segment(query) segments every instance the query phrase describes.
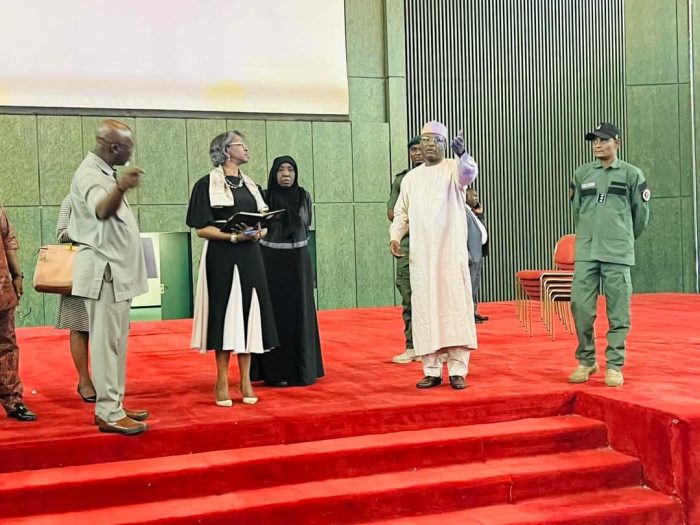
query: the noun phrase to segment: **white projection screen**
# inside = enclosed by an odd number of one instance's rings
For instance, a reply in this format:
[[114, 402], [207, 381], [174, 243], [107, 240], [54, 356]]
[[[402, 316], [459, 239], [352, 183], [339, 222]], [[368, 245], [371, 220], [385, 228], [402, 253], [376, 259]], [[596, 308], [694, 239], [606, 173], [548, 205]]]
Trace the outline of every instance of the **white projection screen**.
[[122, 0], [111, 2], [95, 0], [32, 0], [23, 2], [3, 1], [0, 18], [0, 106], [55, 108], [82, 108], [331, 115], [348, 115], [348, 97], [343, 0]]

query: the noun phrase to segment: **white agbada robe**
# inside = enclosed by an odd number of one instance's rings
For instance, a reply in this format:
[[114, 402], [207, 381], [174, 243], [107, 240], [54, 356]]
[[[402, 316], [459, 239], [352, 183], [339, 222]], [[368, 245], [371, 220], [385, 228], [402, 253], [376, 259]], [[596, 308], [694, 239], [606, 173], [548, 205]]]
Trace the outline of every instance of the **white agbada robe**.
[[466, 375], [469, 355], [468, 350], [477, 349], [477, 341], [466, 238], [468, 234], [465, 210], [465, 187], [476, 179], [478, 168], [473, 158], [466, 151], [461, 158], [444, 160], [437, 165], [429, 166], [421, 165], [409, 171], [402, 181], [400, 194], [394, 210], [394, 219], [390, 228], [391, 240], [399, 241], [410, 229], [411, 241], [409, 259], [412, 296], [412, 322], [415, 353], [423, 358], [426, 375], [436, 375], [437, 351], [449, 350], [448, 367], [450, 375]]

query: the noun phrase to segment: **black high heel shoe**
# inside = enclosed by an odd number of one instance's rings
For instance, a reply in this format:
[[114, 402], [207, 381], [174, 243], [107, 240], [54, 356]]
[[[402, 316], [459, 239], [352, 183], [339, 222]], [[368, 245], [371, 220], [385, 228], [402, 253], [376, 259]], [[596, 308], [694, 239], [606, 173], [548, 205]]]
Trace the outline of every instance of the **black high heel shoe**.
[[78, 385], [77, 389], [77, 393], [85, 403], [96, 403], [96, 394], [91, 396], [83, 396], [81, 392], [80, 393], [80, 388]]

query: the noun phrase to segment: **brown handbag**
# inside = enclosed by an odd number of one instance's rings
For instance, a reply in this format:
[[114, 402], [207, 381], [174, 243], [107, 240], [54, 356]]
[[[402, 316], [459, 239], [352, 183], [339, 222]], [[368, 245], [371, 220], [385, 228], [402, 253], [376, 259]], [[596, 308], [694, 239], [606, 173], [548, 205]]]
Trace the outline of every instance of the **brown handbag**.
[[37, 262], [34, 273], [33, 284], [35, 290], [44, 293], [55, 293], [65, 295], [70, 295], [72, 291], [74, 263], [74, 257], [78, 250], [77, 246], [70, 244], [60, 244], [58, 245], [45, 245], [40, 248]]

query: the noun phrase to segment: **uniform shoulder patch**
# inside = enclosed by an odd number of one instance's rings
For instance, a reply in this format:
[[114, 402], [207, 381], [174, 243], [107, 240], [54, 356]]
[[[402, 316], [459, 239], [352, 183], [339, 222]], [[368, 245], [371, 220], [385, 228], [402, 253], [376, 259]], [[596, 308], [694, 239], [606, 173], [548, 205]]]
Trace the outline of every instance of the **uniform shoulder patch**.
[[642, 200], [645, 202], [647, 202], [650, 200], [651, 196], [651, 191], [647, 186], [641, 193]]

